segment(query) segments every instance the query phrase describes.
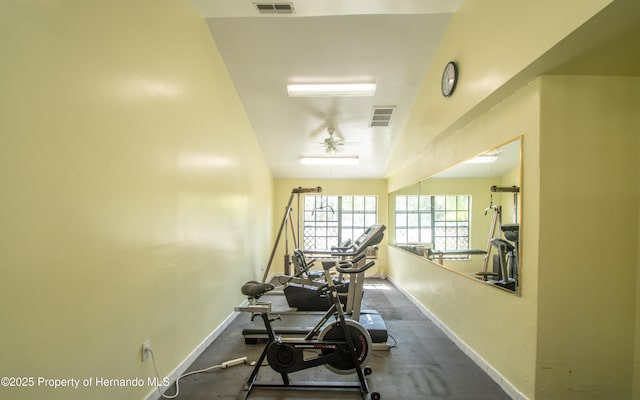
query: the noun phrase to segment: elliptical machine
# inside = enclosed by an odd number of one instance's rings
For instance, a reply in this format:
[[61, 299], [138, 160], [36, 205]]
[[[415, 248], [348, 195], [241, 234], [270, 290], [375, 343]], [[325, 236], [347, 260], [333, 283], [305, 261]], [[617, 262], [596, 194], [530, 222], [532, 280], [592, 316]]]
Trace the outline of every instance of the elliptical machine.
[[[332, 305], [315, 326], [303, 339], [282, 338], [276, 335], [271, 322], [275, 320], [268, 315], [271, 311], [271, 304], [257, 301], [263, 294], [273, 289], [272, 285], [251, 281], [242, 286], [242, 293], [248, 296], [250, 305], [242, 307], [235, 307], [236, 311], [249, 312], [260, 315], [268, 332], [268, 341], [243, 389], [246, 393], [244, 397], [246, 399], [254, 388], [271, 389], [354, 391], [359, 391], [364, 399], [379, 400], [382, 396], [377, 392], [370, 393], [365, 376], [372, 373], [371, 368], [361, 366], [367, 363], [372, 347], [371, 338], [367, 330], [357, 322], [346, 318], [334, 283], [329, 271], [334, 266], [338, 272], [352, 274], [363, 272], [376, 264], [372, 261], [359, 268], [353, 267], [351, 262], [346, 261], [332, 262], [322, 262], [327, 284], [325, 291], [332, 301]], [[288, 377], [290, 373], [315, 367], [324, 365], [333, 372], [339, 374], [348, 374], [357, 373], [358, 383], [341, 382], [316, 384], [307, 382], [293, 384]], [[282, 384], [257, 383], [256, 379], [265, 357], [272, 369], [281, 374]], [[304, 352], [314, 351], [315, 356], [305, 358]], [[334, 321], [326, 324], [334, 316]]]

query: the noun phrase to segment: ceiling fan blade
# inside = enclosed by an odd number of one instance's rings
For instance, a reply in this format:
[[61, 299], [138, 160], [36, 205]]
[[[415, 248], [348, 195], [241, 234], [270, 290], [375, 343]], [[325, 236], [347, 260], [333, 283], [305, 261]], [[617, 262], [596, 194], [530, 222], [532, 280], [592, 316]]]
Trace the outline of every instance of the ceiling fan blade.
[[312, 139], [316, 139], [320, 137], [325, 131], [326, 133], [326, 122], [322, 122], [320, 125], [313, 129], [309, 135], [310, 138]]
[[334, 155], [337, 153], [341, 152], [343, 150], [339, 147], [335, 146], [331, 147], [327, 147], [325, 150], [326, 153], [330, 155]]

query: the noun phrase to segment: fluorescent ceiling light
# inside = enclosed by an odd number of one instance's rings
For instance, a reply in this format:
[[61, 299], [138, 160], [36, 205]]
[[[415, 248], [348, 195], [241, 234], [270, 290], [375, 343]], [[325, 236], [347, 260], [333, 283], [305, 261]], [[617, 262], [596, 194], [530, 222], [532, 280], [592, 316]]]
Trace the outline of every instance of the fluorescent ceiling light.
[[492, 163], [496, 161], [498, 157], [497, 156], [489, 155], [481, 155], [469, 160], [468, 160], [463, 163], [468, 164], [487, 164]]
[[310, 157], [304, 156], [300, 158], [300, 163], [304, 165], [359, 165], [359, 157], [357, 156], [328, 157], [314, 156]]
[[288, 93], [290, 97], [315, 97], [360, 96], [374, 96], [376, 89], [376, 83], [350, 83], [340, 84], [334, 83], [332, 84], [288, 84], [287, 87]]

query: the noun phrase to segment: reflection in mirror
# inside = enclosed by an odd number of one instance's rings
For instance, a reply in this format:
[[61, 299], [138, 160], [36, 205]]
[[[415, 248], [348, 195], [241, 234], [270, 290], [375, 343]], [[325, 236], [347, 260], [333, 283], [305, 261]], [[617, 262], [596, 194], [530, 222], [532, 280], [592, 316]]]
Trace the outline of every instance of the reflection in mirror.
[[390, 242], [403, 249], [482, 282], [517, 293], [519, 285], [520, 222], [521, 216], [521, 137], [497, 148], [491, 149], [473, 158], [411, 186], [390, 194], [389, 205], [390, 230], [389, 235]]

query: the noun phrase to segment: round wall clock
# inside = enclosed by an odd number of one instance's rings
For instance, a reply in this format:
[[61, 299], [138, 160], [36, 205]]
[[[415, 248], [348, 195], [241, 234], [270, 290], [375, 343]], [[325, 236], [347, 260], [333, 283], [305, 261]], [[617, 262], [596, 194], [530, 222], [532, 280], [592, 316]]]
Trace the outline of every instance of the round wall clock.
[[442, 76], [441, 89], [443, 96], [447, 97], [451, 96], [456, 86], [457, 81], [458, 77], [458, 71], [456, 63], [453, 61], [449, 61], [445, 67]]

